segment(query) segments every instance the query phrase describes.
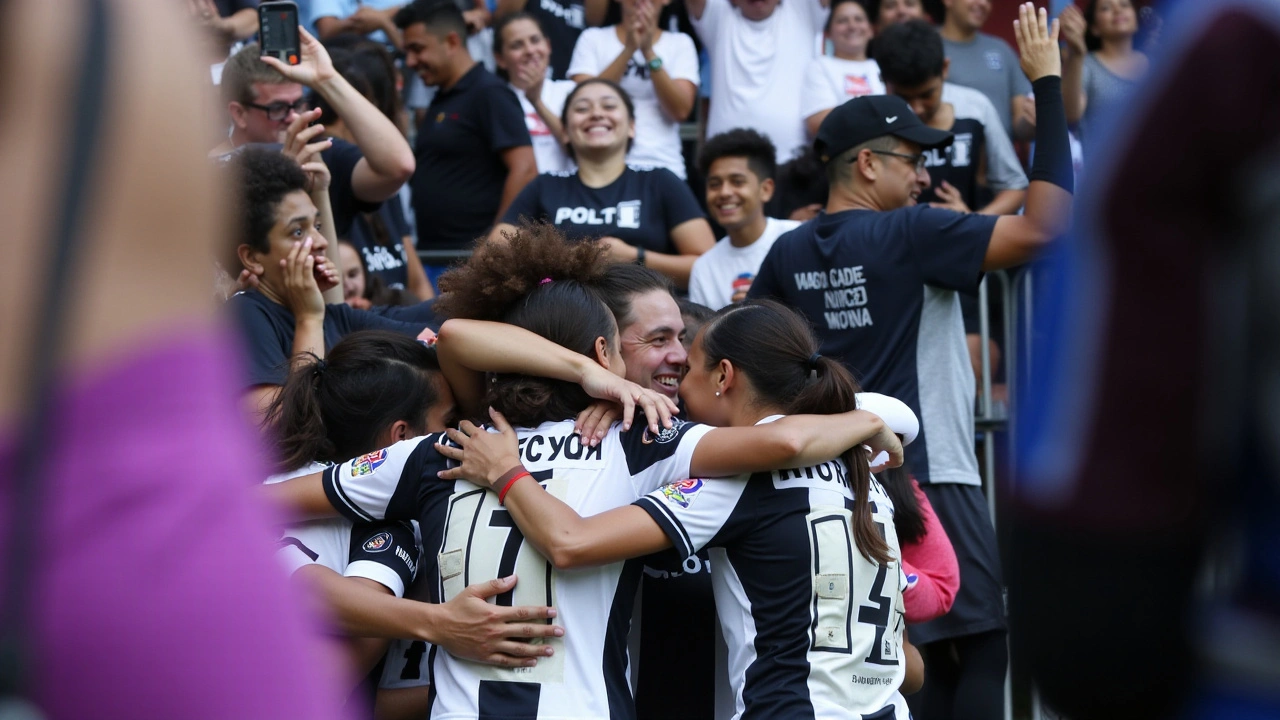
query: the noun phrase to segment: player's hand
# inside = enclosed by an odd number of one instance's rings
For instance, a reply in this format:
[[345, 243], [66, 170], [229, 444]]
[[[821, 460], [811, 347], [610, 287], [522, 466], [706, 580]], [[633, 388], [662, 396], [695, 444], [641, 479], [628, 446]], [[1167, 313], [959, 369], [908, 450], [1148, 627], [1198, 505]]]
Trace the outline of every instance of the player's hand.
[[901, 466], [904, 460], [904, 453], [901, 438], [895, 434], [888, 424], [884, 423], [879, 433], [864, 443], [870, 450], [869, 459], [876, 460], [881, 453], [887, 454], [887, 459], [871, 467], [871, 472], [878, 472], [887, 469]]
[[1066, 6], [1058, 18], [1061, 24], [1061, 35], [1068, 53], [1083, 57], [1088, 53], [1086, 41], [1087, 23], [1082, 12], [1073, 4]]
[[944, 180], [940, 184], [935, 190], [935, 195], [939, 198], [939, 202], [930, 202], [930, 206], [937, 208], [947, 209], [966, 214], [972, 212], [963, 199], [959, 190]]
[[505, 607], [489, 603], [486, 599], [511, 590], [516, 585], [517, 577], [512, 576], [469, 586], [448, 602], [439, 605], [429, 640], [456, 657], [502, 667], [531, 667], [537, 665], [537, 658], [554, 655], [554, 648], [542, 642], [543, 638], [563, 637], [564, 627], [545, 622], [556, 617], [555, 608], [530, 606]]
[[671, 398], [661, 393], [647, 389], [616, 375], [600, 366], [593, 363], [588, 365], [579, 383], [589, 396], [597, 399], [617, 402], [621, 405], [623, 429], [628, 431], [633, 423], [635, 410], [637, 406], [644, 412], [651, 432], [656, 435], [660, 430], [659, 426], [671, 428], [671, 417], [678, 414], [678, 406]]
[[517, 435], [501, 414], [491, 408], [490, 414], [494, 421], [494, 428], [500, 432], [491, 433], [465, 420], [460, 423], [458, 428], [445, 431], [455, 447], [436, 442], [435, 447], [440, 454], [459, 463], [457, 467], [438, 472], [438, 477], [444, 480], [465, 480], [496, 492], [500, 490], [497, 483], [505, 473], [521, 464]]
[[293, 247], [287, 256], [280, 261], [283, 272], [283, 297], [285, 304], [297, 319], [307, 317], [323, 319], [325, 308], [324, 299], [315, 275], [316, 258], [312, 253], [313, 239], [309, 236], [299, 242], [295, 241]]
[[1055, 19], [1050, 25], [1046, 8], [1037, 10], [1033, 3], [1028, 2], [1018, 6], [1019, 18], [1014, 21], [1014, 33], [1018, 45], [1022, 70], [1032, 82], [1045, 76], [1061, 76], [1061, 55], [1058, 47], [1059, 21]]
[[303, 28], [299, 25], [300, 52], [299, 65], [289, 65], [273, 57], [263, 56], [259, 59], [270, 65], [291, 81], [299, 83], [313, 88], [338, 76], [327, 51], [321, 43]]
[[601, 442], [614, 422], [623, 418], [623, 412], [621, 406], [617, 403], [609, 401], [596, 401], [578, 415], [575, 421], [575, 430], [582, 439], [583, 443], [593, 447]]

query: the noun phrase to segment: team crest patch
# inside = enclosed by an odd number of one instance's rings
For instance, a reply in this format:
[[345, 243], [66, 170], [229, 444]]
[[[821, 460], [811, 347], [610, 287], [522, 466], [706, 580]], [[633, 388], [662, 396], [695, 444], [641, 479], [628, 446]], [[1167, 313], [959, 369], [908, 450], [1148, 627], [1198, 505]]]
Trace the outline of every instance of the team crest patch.
[[688, 508], [696, 495], [704, 486], [704, 481], [700, 479], [687, 479], [662, 487], [661, 491], [668, 500], [686, 509]]
[[369, 538], [362, 546], [365, 551], [375, 553], [384, 551], [390, 547], [392, 543], [392, 537], [390, 533], [383, 531]]
[[361, 456], [352, 462], [351, 473], [352, 478], [371, 474], [381, 465], [385, 462], [386, 456], [385, 449]]
[[655, 436], [651, 434], [647, 426], [644, 431], [641, 440], [644, 445], [655, 443], [664, 444], [674, 441], [679, 437], [679, 430], [685, 423], [681, 420], [672, 417], [672, 428], [661, 428], [658, 434]]

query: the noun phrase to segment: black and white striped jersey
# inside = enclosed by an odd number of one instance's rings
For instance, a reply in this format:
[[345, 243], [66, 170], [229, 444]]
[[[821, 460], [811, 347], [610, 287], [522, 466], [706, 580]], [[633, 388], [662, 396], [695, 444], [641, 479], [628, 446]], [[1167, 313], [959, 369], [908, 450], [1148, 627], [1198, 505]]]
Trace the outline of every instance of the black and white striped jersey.
[[[428, 570], [437, 574], [436, 599], [449, 600], [467, 586], [516, 573], [520, 579], [514, 591], [494, 598], [501, 605], [552, 605], [559, 611], [555, 622], [565, 625], [565, 637], [549, 639], [556, 652], [533, 668], [499, 668], [460, 660], [434, 650], [432, 659], [433, 718], [564, 720], [594, 718], [628, 719], [636, 717], [627, 675], [626, 643], [640, 568], [636, 560], [587, 569], [559, 572], [529, 545], [495, 494], [465, 482], [442, 482], [435, 475], [450, 464], [432, 445], [444, 436], [433, 435], [401, 442], [366, 459], [331, 468], [324, 473], [324, 488], [334, 506], [350, 519], [419, 519], [422, 530]], [[518, 430], [522, 463], [546, 489], [582, 515], [592, 515], [629, 504], [650, 491], [689, 476], [693, 449], [710, 427], [681, 421], [654, 436], [640, 423], [623, 433], [617, 423], [597, 447], [585, 447], [574, 433], [572, 420]]]
[[[898, 691], [906, 672], [902, 649], [904, 576], [897, 561], [882, 565], [865, 560], [854, 544], [852, 529], [854, 499], [844, 463], [837, 459], [809, 467], [758, 473], [733, 479], [685, 480], [665, 486], [636, 501], [666, 532], [680, 555], [687, 557], [708, 546], [718, 614], [729, 653], [729, 675], [736, 701], [735, 718], [908, 720], [908, 707]], [[891, 501], [873, 478], [869, 497], [872, 515], [896, 559], [900, 557]]]

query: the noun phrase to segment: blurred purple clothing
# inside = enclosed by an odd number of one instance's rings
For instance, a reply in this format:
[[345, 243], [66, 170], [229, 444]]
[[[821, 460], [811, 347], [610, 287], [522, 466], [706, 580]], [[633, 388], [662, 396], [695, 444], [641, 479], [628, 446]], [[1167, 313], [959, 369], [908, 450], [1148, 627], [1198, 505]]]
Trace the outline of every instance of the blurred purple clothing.
[[266, 474], [251, 433], [236, 406], [239, 358], [230, 332], [179, 335], [75, 377], [58, 396], [53, 431], [40, 446], [14, 448], [12, 427], [0, 447], [0, 517], [7, 521], [15, 453], [41, 452], [43, 493], [39, 536], [26, 539], [36, 556], [32, 604], [35, 698], [51, 718], [343, 718], [340, 668], [316, 639], [317, 624], [272, 558], [271, 517], [249, 491]]

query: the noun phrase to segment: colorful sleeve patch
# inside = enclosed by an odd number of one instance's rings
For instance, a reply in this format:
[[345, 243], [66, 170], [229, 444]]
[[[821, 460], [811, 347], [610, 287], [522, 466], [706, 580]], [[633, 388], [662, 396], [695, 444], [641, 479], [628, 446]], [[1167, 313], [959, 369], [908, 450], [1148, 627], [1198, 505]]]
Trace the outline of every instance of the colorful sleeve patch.
[[686, 479], [663, 487], [660, 490], [667, 499], [685, 509], [689, 508], [694, 498], [704, 487], [704, 481], [700, 479]]
[[363, 545], [363, 549], [368, 552], [381, 552], [391, 547], [393, 539], [391, 533], [383, 531], [376, 534], [366, 540]]
[[386, 461], [386, 450], [384, 449], [361, 456], [353, 461], [351, 467], [351, 477], [357, 477], [371, 474]]

